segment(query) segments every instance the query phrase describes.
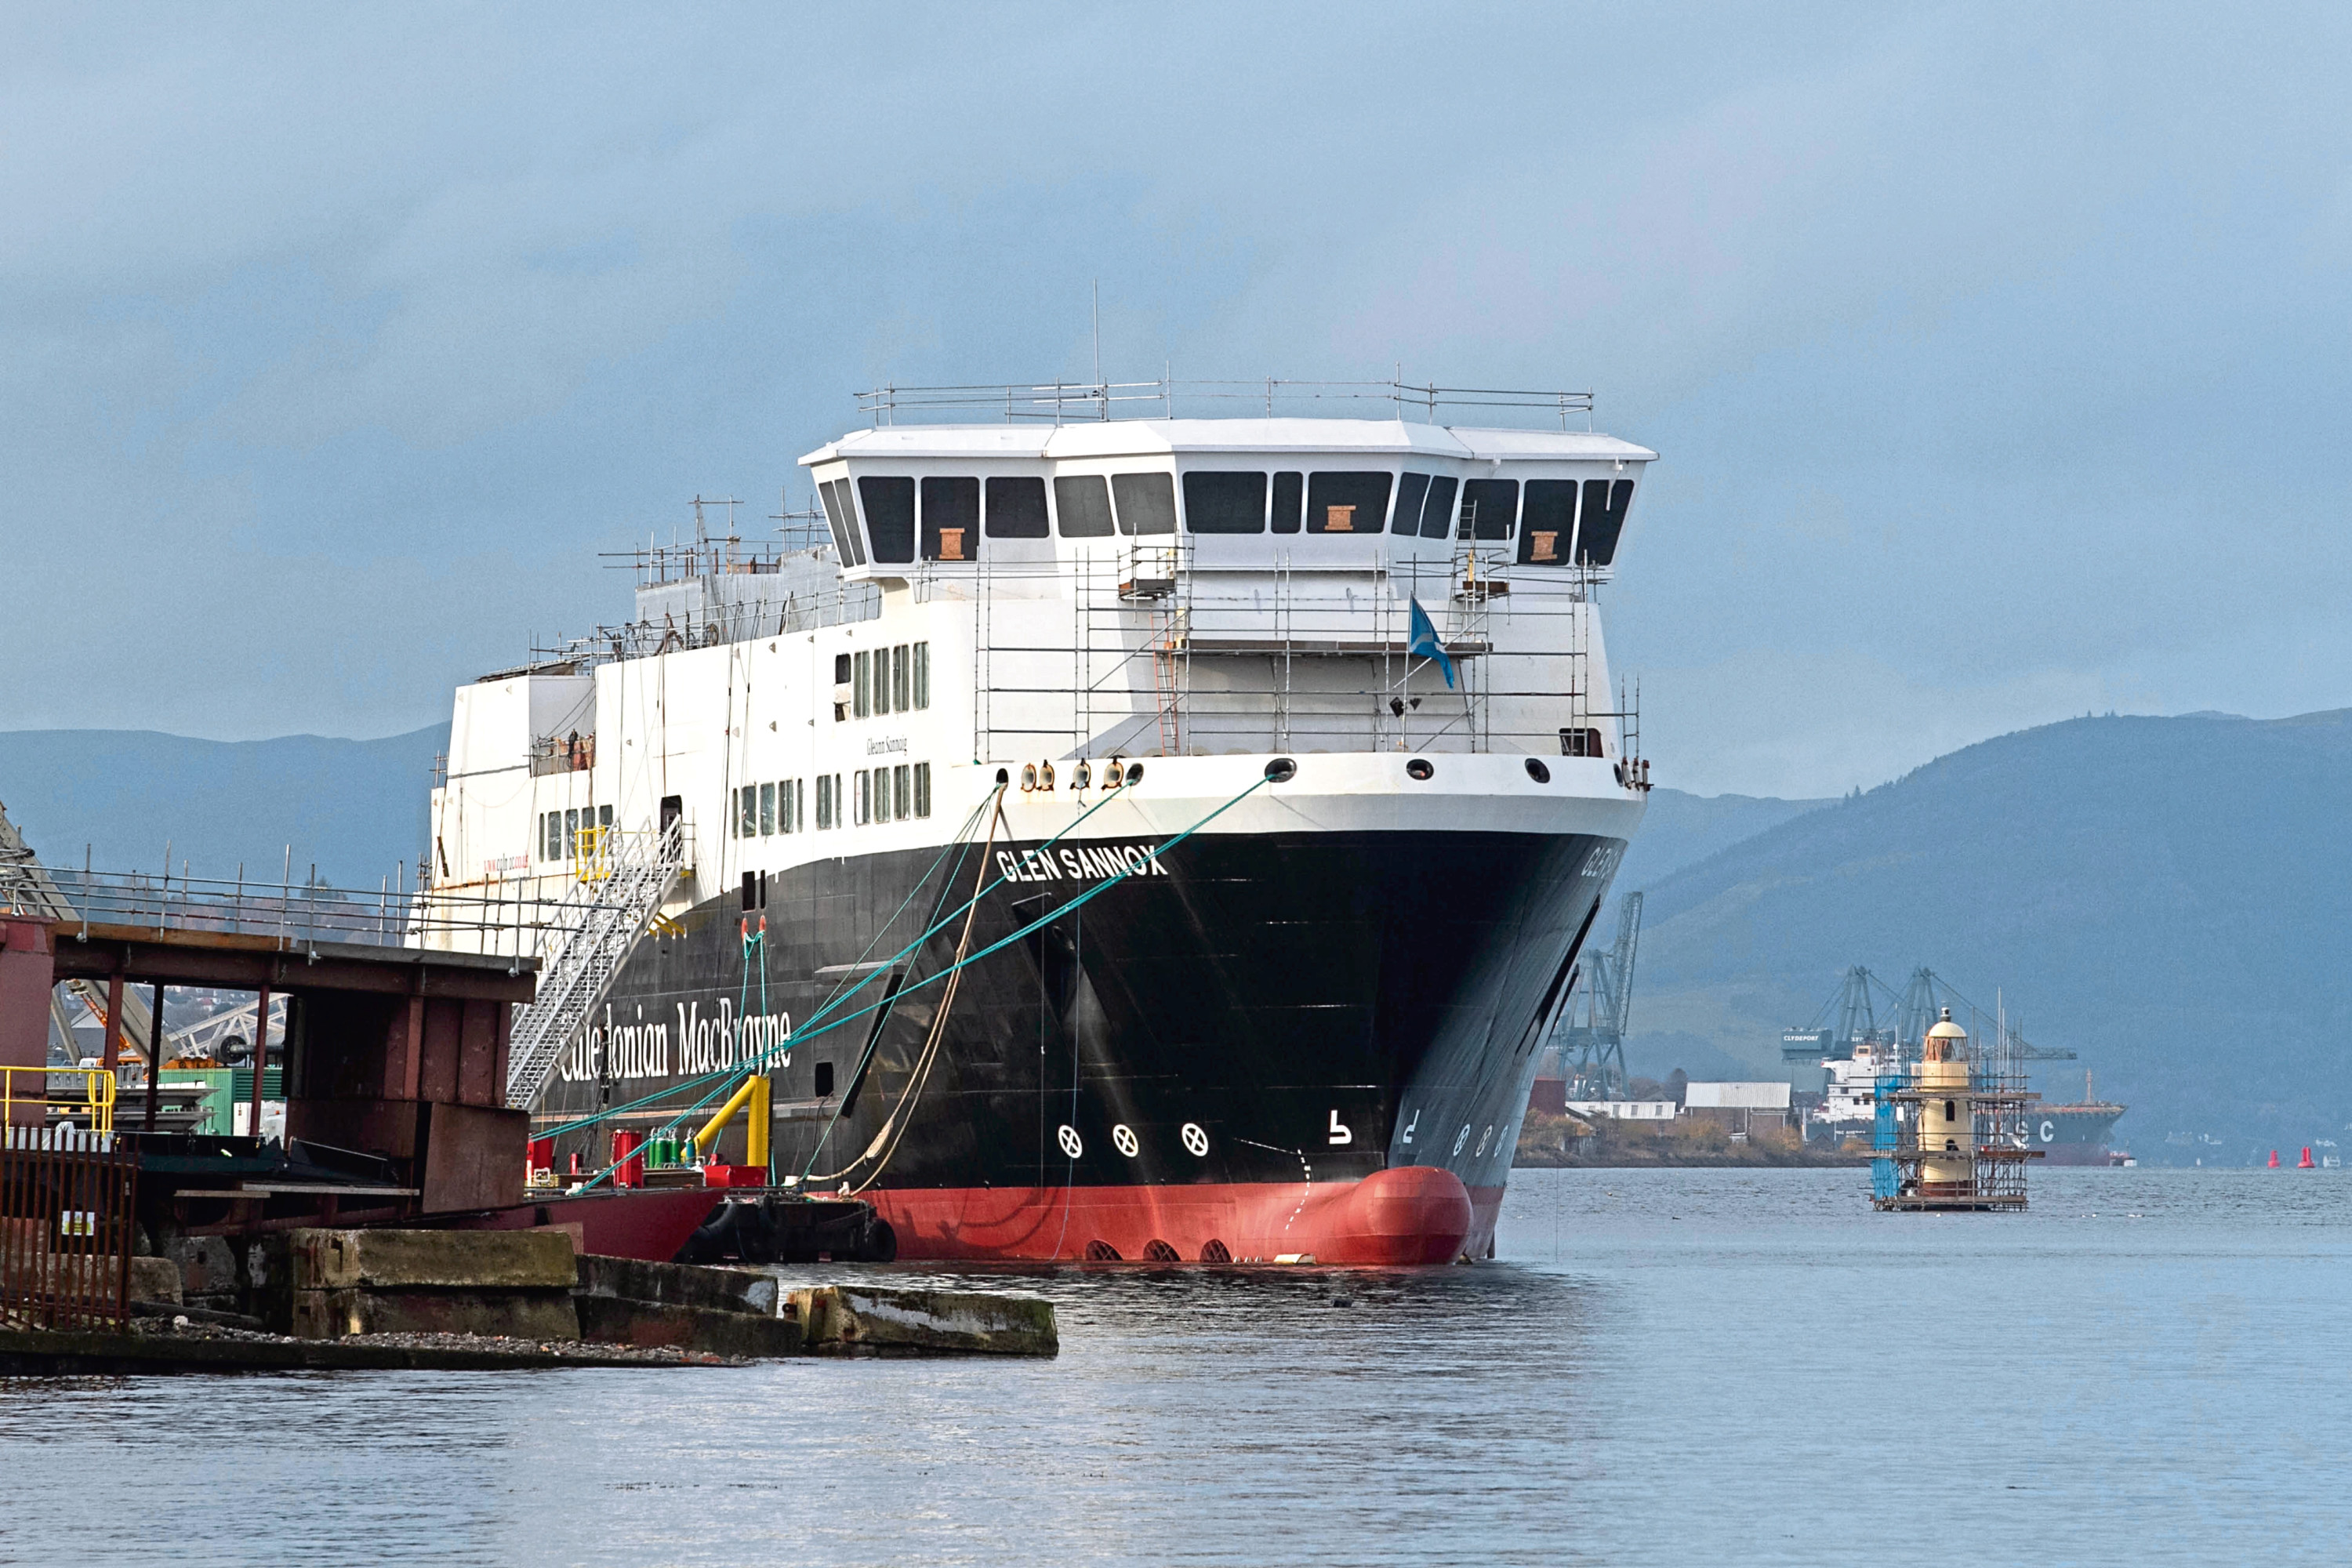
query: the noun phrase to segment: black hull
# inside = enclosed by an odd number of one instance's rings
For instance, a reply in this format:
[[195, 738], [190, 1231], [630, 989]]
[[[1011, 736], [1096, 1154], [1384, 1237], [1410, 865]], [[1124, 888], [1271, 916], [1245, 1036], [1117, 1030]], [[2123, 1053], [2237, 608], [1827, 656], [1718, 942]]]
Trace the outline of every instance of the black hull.
[[[1388, 1167], [1437, 1167], [1499, 1197], [1535, 1068], [1539, 1025], [1562, 1000], [1574, 953], [1622, 849], [1617, 839], [1494, 833], [1319, 833], [1195, 837], [1154, 859], [1131, 844], [1120, 861], [1144, 869], [963, 970], [934, 1060], [887, 1158], [860, 1159], [908, 1096], [961, 931], [951, 920], [901, 966], [888, 1008], [859, 1014], [893, 987], [886, 972], [822, 1017], [825, 1002], [864, 976], [844, 967], [887, 960], [972, 891], [982, 855], [978, 845], [814, 862], [770, 880], [765, 909], [746, 919], [736, 898], [709, 900], [643, 945], [624, 970], [590, 1039], [548, 1088], [538, 1113], [553, 1123], [658, 1094], [658, 1105], [569, 1139], [591, 1171], [607, 1163], [609, 1126], [656, 1127], [735, 1075], [782, 1021], [745, 1027], [741, 1018], [786, 1015], [802, 1034], [775, 1074], [774, 1170], [864, 1189], [1045, 1189], [1353, 1182]], [[1051, 876], [1036, 856], [999, 848], [987, 869], [1024, 871], [982, 899], [968, 950], [977, 953], [1104, 882], [1105, 845], [1054, 853]]]

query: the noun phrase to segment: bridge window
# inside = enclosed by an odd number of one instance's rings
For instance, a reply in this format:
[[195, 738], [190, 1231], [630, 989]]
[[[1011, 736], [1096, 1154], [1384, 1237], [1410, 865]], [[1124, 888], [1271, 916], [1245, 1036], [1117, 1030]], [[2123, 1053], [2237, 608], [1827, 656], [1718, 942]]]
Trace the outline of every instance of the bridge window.
[[905, 563], [913, 562], [915, 550], [916, 486], [912, 478], [868, 476], [858, 479], [858, 493], [862, 502], [874, 561], [878, 563]]
[[993, 538], [1041, 539], [1050, 536], [1044, 480], [1035, 477], [992, 477], [986, 480], [986, 534]]
[[1577, 485], [1574, 480], [1532, 479], [1526, 484], [1523, 518], [1517, 559], [1521, 563], [1564, 564], [1568, 563], [1575, 521]]
[[1577, 547], [1578, 557], [1602, 567], [1612, 563], [1634, 489], [1634, 481], [1590, 479], [1583, 482], [1581, 527]]
[[1305, 482], [1303, 473], [1297, 471], [1276, 471], [1273, 478], [1270, 527], [1272, 532], [1295, 534], [1300, 531], [1304, 500]]
[[1420, 521], [1420, 537], [1442, 540], [1449, 536], [1458, 485], [1457, 478], [1451, 476], [1438, 476], [1432, 479]]
[[1485, 541], [1509, 540], [1517, 516], [1518, 483], [1516, 479], [1473, 479], [1464, 482], [1460, 538]]
[[1130, 535], [1152, 535], [1171, 534], [1177, 531], [1172, 476], [1163, 472], [1117, 474], [1111, 480], [1119, 531]]
[[1107, 482], [1100, 475], [1058, 476], [1054, 480], [1055, 500], [1061, 535], [1069, 538], [1109, 537], [1114, 531]]
[[1385, 472], [1318, 471], [1310, 476], [1307, 487], [1307, 525], [1308, 533], [1374, 533], [1381, 531], [1386, 524], [1392, 476]]
[[1266, 475], [1262, 471], [1194, 471], [1183, 475], [1185, 512], [1188, 528], [1193, 534], [1256, 534], [1265, 531]]
[[1406, 472], [1399, 481], [1392, 531], [1401, 534], [1412, 535], [1417, 532], [1429, 479], [1428, 475]]
[[922, 557], [928, 561], [970, 561], [977, 557], [980, 523], [980, 481], [974, 477], [927, 477], [921, 480]]
[[853, 493], [848, 479], [831, 480], [819, 489], [824, 500], [829, 526], [834, 533], [838, 558], [845, 566], [864, 565], [866, 559], [862, 542]]

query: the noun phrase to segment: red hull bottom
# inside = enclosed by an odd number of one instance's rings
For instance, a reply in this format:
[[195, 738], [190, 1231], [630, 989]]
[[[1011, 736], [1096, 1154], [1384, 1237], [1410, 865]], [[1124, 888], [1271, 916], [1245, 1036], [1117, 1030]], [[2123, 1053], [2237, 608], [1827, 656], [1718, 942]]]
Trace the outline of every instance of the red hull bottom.
[[556, 1194], [512, 1207], [457, 1216], [442, 1222], [462, 1229], [513, 1229], [560, 1228], [572, 1233], [577, 1252], [656, 1262], [670, 1262], [726, 1195], [722, 1190], [697, 1187], [614, 1190], [608, 1187], [576, 1195]]
[[1270, 1262], [1277, 1259], [1356, 1266], [1437, 1265], [1487, 1250], [1502, 1190], [1472, 1194], [1453, 1173], [1425, 1166], [1382, 1171], [1354, 1184], [1237, 1184], [1157, 1186], [871, 1190], [862, 1194], [894, 1228], [901, 1261], [1041, 1261]]

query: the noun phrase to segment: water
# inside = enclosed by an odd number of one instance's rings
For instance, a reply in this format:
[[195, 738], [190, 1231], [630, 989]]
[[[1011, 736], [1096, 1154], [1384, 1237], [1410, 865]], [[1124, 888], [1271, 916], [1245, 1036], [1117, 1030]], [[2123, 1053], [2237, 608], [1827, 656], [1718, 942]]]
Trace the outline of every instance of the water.
[[2026, 1216], [1895, 1216], [1866, 1210], [1864, 1172], [1517, 1172], [1496, 1264], [1375, 1277], [1296, 1270], [1213, 1277], [1115, 1270], [986, 1279], [1041, 1290], [1059, 1303], [1066, 1351], [1056, 1362], [795, 1363], [738, 1370], [334, 1374], [0, 1383], [0, 1444], [11, 1486], [0, 1516], [0, 1559], [124, 1563], [1873, 1563], [1900, 1559], [2114, 1563], [2335, 1561], [2352, 1534], [2345, 1300], [2352, 1188], [2338, 1173], [2040, 1171]]

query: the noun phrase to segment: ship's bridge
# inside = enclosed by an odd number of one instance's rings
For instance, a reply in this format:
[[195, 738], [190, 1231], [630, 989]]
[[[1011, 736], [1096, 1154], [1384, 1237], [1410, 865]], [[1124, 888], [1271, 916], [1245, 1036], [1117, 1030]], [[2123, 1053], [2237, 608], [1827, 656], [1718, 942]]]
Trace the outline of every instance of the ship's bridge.
[[948, 578], [993, 566], [1034, 568], [1183, 542], [1181, 557], [1192, 570], [1387, 571], [1400, 575], [1439, 574], [1465, 549], [1514, 568], [1531, 587], [1546, 574], [1604, 575], [1619, 547], [1649, 449], [1600, 433], [1458, 427], [1390, 419], [1170, 417], [1058, 424], [887, 426], [846, 435], [800, 459], [812, 471], [845, 575], [853, 579]]

